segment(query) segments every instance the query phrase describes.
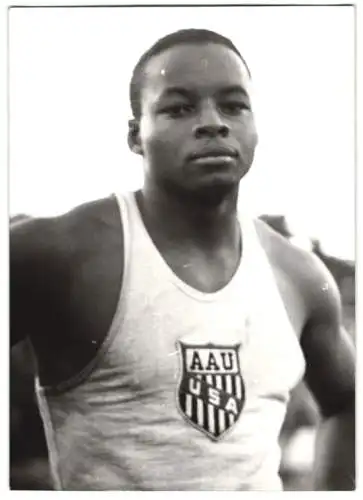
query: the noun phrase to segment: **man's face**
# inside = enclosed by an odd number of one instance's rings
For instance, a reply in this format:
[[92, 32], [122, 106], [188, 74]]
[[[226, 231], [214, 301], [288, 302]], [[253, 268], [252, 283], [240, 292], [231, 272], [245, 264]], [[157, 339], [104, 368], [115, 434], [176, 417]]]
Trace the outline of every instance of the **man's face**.
[[252, 165], [257, 137], [248, 89], [249, 85], [249, 78], [247, 70], [240, 58], [231, 50], [222, 45], [214, 44], [193, 45], [186, 44], [173, 47], [154, 57], [147, 63], [144, 84], [141, 94], [141, 116], [139, 126], [139, 139], [145, 162], [146, 175], [155, 182], [189, 193], [214, 188], [228, 189], [236, 186]]

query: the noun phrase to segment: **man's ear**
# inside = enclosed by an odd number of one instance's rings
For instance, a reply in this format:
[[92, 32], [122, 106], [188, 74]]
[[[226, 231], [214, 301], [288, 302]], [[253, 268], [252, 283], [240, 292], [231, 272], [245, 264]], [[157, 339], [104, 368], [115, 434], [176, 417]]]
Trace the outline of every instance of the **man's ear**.
[[134, 119], [130, 119], [128, 123], [129, 128], [128, 135], [128, 144], [130, 148], [131, 151], [137, 154], [142, 155], [143, 153], [141, 145], [140, 134], [140, 128], [138, 120]]

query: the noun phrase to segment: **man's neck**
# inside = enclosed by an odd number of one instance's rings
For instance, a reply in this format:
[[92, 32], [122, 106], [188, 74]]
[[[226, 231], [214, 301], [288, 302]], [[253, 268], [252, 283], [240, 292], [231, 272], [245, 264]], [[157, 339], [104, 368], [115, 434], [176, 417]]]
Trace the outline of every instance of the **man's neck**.
[[227, 247], [234, 247], [240, 243], [240, 233], [236, 214], [237, 210], [238, 187], [230, 191], [218, 200], [207, 200], [205, 196], [178, 196], [165, 190], [146, 185], [137, 195], [138, 202], [146, 225], [151, 232], [166, 238], [175, 244], [193, 246], [212, 251]]

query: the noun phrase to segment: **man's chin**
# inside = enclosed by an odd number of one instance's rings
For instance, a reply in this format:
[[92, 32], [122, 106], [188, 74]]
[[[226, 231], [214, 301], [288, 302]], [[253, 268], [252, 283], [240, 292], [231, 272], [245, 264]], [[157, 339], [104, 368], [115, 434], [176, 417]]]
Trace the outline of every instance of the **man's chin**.
[[214, 179], [208, 182], [206, 181], [197, 183], [189, 188], [186, 192], [189, 198], [194, 200], [195, 202], [204, 203], [210, 205], [217, 205], [224, 201], [227, 198], [238, 190], [240, 179], [232, 178], [227, 178], [221, 179]]
[[237, 192], [241, 178], [241, 176], [233, 175], [224, 173], [226, 174], [202, 176], [193, 179], [189, 178], [187, 182], [170, 182], [170, 180], [164, 179], [163, 183], [166, 190], [184, 203], [185, 202], [198, 205], [202, 204], [213, 205], [217, 205], [221, 203], [227, 198]]

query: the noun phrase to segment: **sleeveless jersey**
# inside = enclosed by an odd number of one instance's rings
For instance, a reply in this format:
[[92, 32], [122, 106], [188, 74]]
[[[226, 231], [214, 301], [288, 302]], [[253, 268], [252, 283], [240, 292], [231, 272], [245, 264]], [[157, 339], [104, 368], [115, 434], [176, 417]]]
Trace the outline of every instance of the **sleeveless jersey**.
[[298, 339], [290, 323], [266, 255], [260, 244], [252, 218], [239, 215], [243, 246], [240, 263], [233, 277], [226, 286], [214, 293], [203, 293], [186, 284], [169, 267], [155, 246], [144, 225], [133, 193], [118, 196], [124, 235], [124, 273], [118, 305], [109, 331], [95, 359], [77, 376], [55, 387], [42, 387], [36, 377], [37, 395], [48, 444], [51, 471], [56, 489], [79, 490], [282, 490], [279, 476], [280, 452], [278, 440], [291, 390], [304, 374], [305, 363]]

